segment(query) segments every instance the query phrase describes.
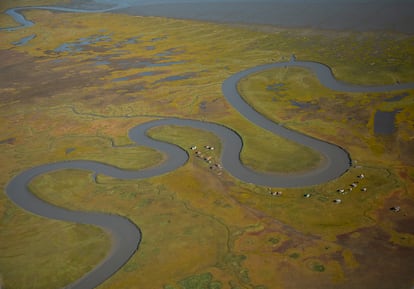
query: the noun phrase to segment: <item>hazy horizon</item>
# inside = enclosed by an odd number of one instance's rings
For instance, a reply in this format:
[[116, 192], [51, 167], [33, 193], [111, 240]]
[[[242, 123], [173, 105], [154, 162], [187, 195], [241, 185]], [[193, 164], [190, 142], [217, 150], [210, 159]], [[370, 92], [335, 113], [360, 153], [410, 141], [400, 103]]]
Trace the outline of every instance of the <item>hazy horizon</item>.
[[216, 22], [270, 25], [282, 27], [326, 29], [337, 30], [370, 31], [379, 30], [383, 31], [400, 32], [410, 34], [414, 33], [414, 18], [411, 13], [414, 9], [414, 0], [381, 0], [377, 1], [371, 0], [262, 0], [258, 1], [248, 0], [226, 0], [222, 1], [212, 0], [158, 0], [154, 1], [144, 0], [125, 0], [121, 1], [107, 0], [94, 0], [99, 5], [111, 6], [115, 3], [123, 7], [116, 11], [127, 14], [146, 16], [155, 16]]

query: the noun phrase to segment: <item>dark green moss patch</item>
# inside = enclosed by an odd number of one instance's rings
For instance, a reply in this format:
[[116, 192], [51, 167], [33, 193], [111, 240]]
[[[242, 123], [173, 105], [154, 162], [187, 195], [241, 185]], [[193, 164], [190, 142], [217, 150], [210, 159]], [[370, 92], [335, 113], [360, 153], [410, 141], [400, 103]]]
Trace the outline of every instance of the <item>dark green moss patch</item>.
[[269, 242], [273, 243], [271, 244], [275, 244], [279, 243], [279, 239], [274, 237], [270, 238], [269, 237]]
[[325, 270], [325, 269], [324, 265], [317, 263], [313, 263], [312, 266], [312, 270], [318, 272], [324, 272]]
[[212, 280], [213, 275], [209, 272], [206, 273], [198, 275], [195, 275], [191, 276], [180, 281], [178, 283], [182, 288], [187, 289], [222, 289], [221, 282]]
[[296, 259], [300, 257], [300, 254], [298, 253], [293, 253], [288, 256], [291, 258]]

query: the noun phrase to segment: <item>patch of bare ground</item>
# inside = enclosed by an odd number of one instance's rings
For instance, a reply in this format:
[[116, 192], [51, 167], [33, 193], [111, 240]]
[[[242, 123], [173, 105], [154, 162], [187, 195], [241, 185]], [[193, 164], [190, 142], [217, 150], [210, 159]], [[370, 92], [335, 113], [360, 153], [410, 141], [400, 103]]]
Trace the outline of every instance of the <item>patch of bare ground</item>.
[[359, 229], [350, 233], [339, 235], [337, 238], [339, 244], [352, 251], [359, 265], [348, 273], [348, 278], [344, 284], [339, 284], [334, 288], [374, 288], [378, 289], [401, 288], [409, 288], [412, 284], [412, 278], [414, 271], [412, 265], [414, 262], [414, 248], [410, 247], [401, 246], [391, 242], [389, 234], [377, 226]]
[[[0, 99], [3, 104], [12, 101], [23, 101], [26, 103], [33, 103], [40, 99], [46, 99], [64, 93], [92, 85], [98, 85], [102, 82], [98, 79], [105, 73], [97, 69], [93, 69], [89, 63], [73, 63], [69, 61], [61, 62], [56, 62], [48, 60], [44, 60], [30, 56], [26, 54], [9, 50], [3, 51], [0, 55], [0, 79], [3, 79], [0, 83], [0, 91], [6, 91], [0, 95]], [[95, 77], [89, 77], [92, 73]]]
[[414, 234], [414, 200], [404, 195], [401, 190], [397, 190], [390, 195], [384, 202], [384, 206], [377, 212], [378, 218], [381, 223], [387, 223], [391, 225], [392, 229], [400, 233]]
[[411, 139], [406, 141], [402, 140], [399, 140], [398, 144], [400, 153], [399, 156], [402, 163], [409, 166], [414, 166], [414, 139]]
[[16, 140], [16, 138], [9, 138], [1, 140], [0, 139], [0, 144], [14, 144]]

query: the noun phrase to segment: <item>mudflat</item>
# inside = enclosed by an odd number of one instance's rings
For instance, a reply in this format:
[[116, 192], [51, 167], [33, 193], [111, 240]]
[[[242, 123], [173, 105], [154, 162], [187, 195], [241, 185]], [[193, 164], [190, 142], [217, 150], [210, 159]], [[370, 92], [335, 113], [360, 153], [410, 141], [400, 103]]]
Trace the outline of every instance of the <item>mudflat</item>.
[[385, 30], [411, 34], [414, 33], [414, 18], [411, 13], [414, 9], [414, 1], [329, 1], [324, 0], [314, 1], [301, 1], [297, 0], [291, 1], [284, 0], [264, 1], [193, 1], [180, 2], [182, 1], [158, 1], [152, 3], [148, 1], [141, 1], [139, 5], [132, 2], [128, 8], [118, 10], [117, 13], [124, 13], [133, 15], [154, 16], [211, 21], [225, 23], [236, 23], [270, 25], [289, 28], [310, 28], [336, 30], [369, 31]]

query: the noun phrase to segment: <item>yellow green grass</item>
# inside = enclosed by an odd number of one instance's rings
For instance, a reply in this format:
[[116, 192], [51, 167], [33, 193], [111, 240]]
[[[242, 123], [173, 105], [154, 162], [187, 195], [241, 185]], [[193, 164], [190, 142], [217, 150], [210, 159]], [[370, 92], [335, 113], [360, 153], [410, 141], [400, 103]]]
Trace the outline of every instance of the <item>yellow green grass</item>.
[[[383, 139], [374, 135], [374, 119], [376, 111], [399, 111], [396, 118], [397, 130], [394, 145], [403, 146], [411, 141], [411, 112], [414, 105], [413, 96], [414, 90], [382, 93], [345, 93], [333, 91], [322, 86], [311, 72], [301, 68], [284, 68], [269, 70], [265, 72], [253, 75], [241, 81], [239, 88], [245, 100], [269, 118], [288, 127], [334, 143], [346, 148], [354, 159], [371, 158], [366, 153], [367, 147], [374, 152], [371, 160], [375, 161], [379, 154], [393, 159], [397, 156], [384, 153], [391, 149], [390, 144]], [[396, 101], [386, 101], [402, 94], [406, 96]], [[276, 84], [283, 84], [275, 90], [268, 89]], [[411, 152], [400, 157], [404, 159], [411, 158]]]
[[[57, 285], [64, 285], [81, 277], [83, 273], [90, 270], [107, 255], [110, 248], [110, 239], [106, 233], [95, 227], [84, 225], [65, 223], [29, 215], [19, 210], [12, 204], [2, 199], [3, 214], [2, 219], [2, 229], [0, 233], [2, 255], [0, 265], [5, 288], [46, 288]], [[34, 276], [31, 272], [37, 272]]]

